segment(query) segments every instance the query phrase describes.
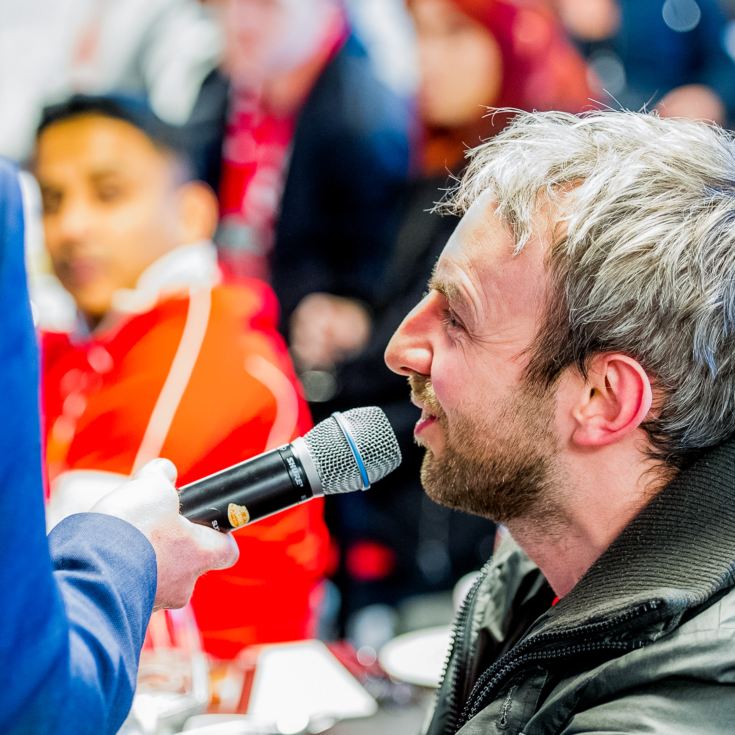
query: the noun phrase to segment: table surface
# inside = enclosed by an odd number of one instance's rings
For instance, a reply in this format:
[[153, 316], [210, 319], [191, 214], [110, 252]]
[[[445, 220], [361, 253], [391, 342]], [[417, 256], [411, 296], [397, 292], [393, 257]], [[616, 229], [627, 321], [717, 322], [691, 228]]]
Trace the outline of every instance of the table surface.
[[419, 701], [404, 705], [396, 705], [382, 706], [375, 715], [368, 718], [344, 720], [336, 724], [326, 732], [330, 735], [390, 735], [415, 735], [419, 734], [432, 701], [432, 697], [428, 696]]

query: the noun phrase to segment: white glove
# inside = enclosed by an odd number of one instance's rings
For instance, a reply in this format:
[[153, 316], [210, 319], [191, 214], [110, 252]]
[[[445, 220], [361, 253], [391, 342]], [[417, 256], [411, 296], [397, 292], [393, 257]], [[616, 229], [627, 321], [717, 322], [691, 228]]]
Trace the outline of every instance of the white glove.
[[179, 498], [174, 483], [178, 472], [173, 463], [165, 459], [157, 459], [147, 464], [130, 480], [106, 496], [92, 507], [92, 511], [116, 516], [130, 523], [137, 528], [149, 539], [156, 553], [158, 578], [154, 609], [183, 607], [188, 601], [198, 577], [207, 570], [227, 568], [236, 562], [239, 554], [235, 540], [228, 534], [220, 533], [202, 525], [194, 524], [179, 514]]

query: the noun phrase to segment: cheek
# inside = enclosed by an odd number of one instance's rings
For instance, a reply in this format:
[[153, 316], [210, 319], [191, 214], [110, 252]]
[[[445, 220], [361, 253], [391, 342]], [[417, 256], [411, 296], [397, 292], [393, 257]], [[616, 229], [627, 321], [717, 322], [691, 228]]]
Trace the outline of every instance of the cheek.
[[448, 417], [469, 419], [473, 417], [495, 415], [501, 406], [517, 392], [517, 367], [496, 356], [482, 354], [473, 356], [471, 363], [464, 355], [456, 355], [454, 359], [433, 366], [431, 377], [435, 395]]
[[127, 208], [117, 213], [114, 219], [110, 221], [104, 244], [104, 249], [111, 276], [122, 284], [131, 285], [131, 279], [135, 280], [147, 266], [173, 245], [174, 235], [171, 221], [161, 213], [168, 211], [165, 205], [156, 212], [143, 211], [139, 208]]
[[43, 235], [45, 248], [52, 260], [52, 261], [60, 255], [61, 248], [60, 243], [60, 239], [57, 227], [54, 220], [49, 218], [43, 218]]
[[431, 382], [435, 396], [443, 410], [448, 414], [462, 401], [462, 385], [466, 383], [468, 375], [456, 365], [448, 361], [439, 361], [435, 359], [431, 371]]

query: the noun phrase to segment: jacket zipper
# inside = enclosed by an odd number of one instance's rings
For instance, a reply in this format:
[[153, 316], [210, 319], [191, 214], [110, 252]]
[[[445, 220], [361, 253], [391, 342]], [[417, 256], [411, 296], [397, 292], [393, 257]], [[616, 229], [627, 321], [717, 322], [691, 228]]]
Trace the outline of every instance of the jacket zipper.
[[468, 632], [468, 620], [473, 608], [480, 585], [487, 575], [490, 564], [489, 562], [483, 566], [469, 591], [462, 602], [453, 623], [450, 633], [450, 644], [443, 664], [439, 687], [437, 688], [435, 698], [435, 707], [439, 704], [440, 694], [445, 687], [451, 661], [456, 651], [457, 659], [446, 688], [446, 704], [448, 711], [447, 732], [455, 732], [459, 711], [458, 695], [457, 690], [467, 665], [467, 659], [470, 653], [466, 649], [466, 640]]
[[461, 713], [456, 715], [456, 691], [450, 702], [450, 716], [447, 721], [447, 733], [455, 733], [485, 706], [501, 682], [511, 674], [530, 663], [577, 656], [587, 653], [609, 651], [622, 653], [646, 645], [644, 641], [621, 641], [578, 643], [569, 643], [559, 648], [541, 651], [522, 652], [541, 644], [547, 644], [560, 641], [573, 632], [575, 638], [581, 638], [615, 629], [632, 619], [647, 615], [657, 610], [659, 606], [658, 601], [654, 600], [638, 606], [627, 612], [608, 620], [586, 625], [576, 629], [550, 633], [542, 633], [531, 637], [521, 643], [502, 657], [479, 677], [472, 690]]

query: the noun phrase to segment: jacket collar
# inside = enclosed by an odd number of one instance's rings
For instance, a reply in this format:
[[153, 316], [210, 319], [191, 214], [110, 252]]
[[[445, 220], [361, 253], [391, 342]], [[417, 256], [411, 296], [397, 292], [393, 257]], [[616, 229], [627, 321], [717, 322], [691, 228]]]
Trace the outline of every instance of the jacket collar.
[[216, 250], [212, 242], [202, 241], [177, 247], [152, 263], [140, 276], [134, 289], [119, 290], [115, 295], [113, 302], [113, 311], [125, 313], [144, 311], [150, 308], [163, 294], [184, 291], [197, 287], [212, 287], [219, 279]]

